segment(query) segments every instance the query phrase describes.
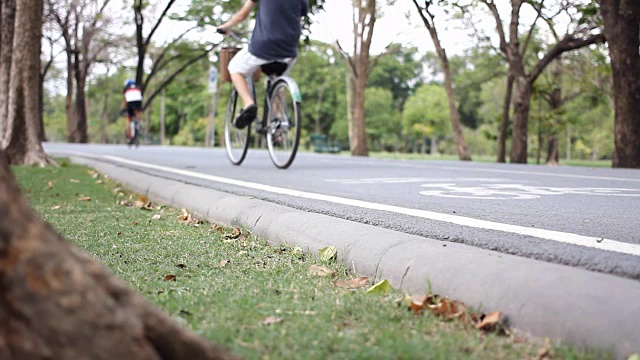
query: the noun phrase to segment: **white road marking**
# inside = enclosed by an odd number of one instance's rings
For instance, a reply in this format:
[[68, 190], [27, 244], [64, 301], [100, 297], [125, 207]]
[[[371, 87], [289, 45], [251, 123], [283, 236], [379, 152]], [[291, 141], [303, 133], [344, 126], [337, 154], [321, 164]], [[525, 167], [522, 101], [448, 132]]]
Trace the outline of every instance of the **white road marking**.
[[115, 156], [103, 155], [73, 154], [88, 157], [94, 157], [145, 168], [158, 170], [191, 177], [279, 194], [322, 201], [367, 209], [383, 211], [402, 214], [465, 226], [524, 235], [564, 243], [637, 256], [640, 256], [640, 245], [622, 242], [610, 239], [542, 229], [538, 229], [478, 219], [423, 210], [405, 208], [396, 206], [351, 199], [315, 193], [300, 191], [245, 181], [232, 179], [211, 175], [130, 160]]
[[432, 178], [410, 177], [403, 177], [399, 178], [375, 178], [353, 179], [327, 179], [326, 182], [336, 182], [347, 185], [362, 184], [377, 184], [400, 183], [431, 182], [450, 182], [461, 181], [484, 182], [500, 182], [511, 181], [510, 179], [500, 178]]
[[612, 188], [579, 188], [538, 186], [534, 186], [519, 184], [489, 184], [477, 186], [460, 186], [456, 184], [448, 183], [442, 183], [438, 184], [424, 184], [420, 186], [431, 190], [420, 191], [420, 195], [453, 198], [486, 199], [490, 200], [533, 199], [540, 198], [544, 196], [578, 194], [582, 195], [599, 196], [640, 197], [640, 189]]

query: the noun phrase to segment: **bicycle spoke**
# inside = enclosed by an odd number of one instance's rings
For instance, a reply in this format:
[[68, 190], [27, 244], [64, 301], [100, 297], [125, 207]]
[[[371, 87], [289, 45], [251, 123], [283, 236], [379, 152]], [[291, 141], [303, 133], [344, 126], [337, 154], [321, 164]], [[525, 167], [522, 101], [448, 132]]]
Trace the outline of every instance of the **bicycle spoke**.
[[286, 168], [291, 165], [297, 151], [300, 134], [300, 104], [296, 102], [290, 89], [285, 81], [279, 81], [274, 86], [270, 99], [271, 107], [270, 106], [269, 127], [267, 133], [267, 143], [270, 155], [273, 162], [278, 168]]

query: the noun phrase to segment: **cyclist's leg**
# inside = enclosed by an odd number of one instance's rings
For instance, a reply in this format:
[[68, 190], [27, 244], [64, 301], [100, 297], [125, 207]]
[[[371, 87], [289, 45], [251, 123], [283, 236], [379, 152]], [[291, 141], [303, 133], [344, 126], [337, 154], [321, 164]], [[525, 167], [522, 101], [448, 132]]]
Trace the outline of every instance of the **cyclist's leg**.
[[267, 63], [268, 61], [259, 58], [251, 54], [246, 47], [245, 47], [236, 54], [231, 60], [228, 66], [232, 81], [237, 92], [243, 102], [243, 107], [245, 109], [251, 105], [255, 105], [255, 100], [247, 82], [246, 77], [250, 76], [263, 64]]
[[[273, 101], [271, 105], [272, 106], [271, 110], [274, 117], [278, 117], [282, 115], [281, 112], [283, 111], [281, 101]], [[288, 64], [287, 68], [281, 76], [288, 76], [292, 68], [296, 61], [296, 58], [286, 58], [278, 61], [283, 62]], [[287, 90], [283, 88], [279, 88], [277, 94], [273, 94], [275, 99], [282, 98], [285, 94], [283, 93]]]
[[252, 75], [261, 65], [267, 63], [268, 61], [258, 58], [249, 53], [248, 49], [244, 48], [234, 56], [229, 64], [229, 71], [235, 88], [243, 103], [243, 109], [235, 123], [236, 127], [243, 129], [257, 117], [257, 106], [254, 99], [252, 89], [248, 86], [247, 77]]

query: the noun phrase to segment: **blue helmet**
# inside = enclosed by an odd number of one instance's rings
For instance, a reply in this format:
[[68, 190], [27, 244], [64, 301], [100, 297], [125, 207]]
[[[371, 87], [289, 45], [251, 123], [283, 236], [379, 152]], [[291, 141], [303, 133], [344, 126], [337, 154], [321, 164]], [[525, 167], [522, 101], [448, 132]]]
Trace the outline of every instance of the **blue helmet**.
[[135, 80], [129, 79], [125, 81], [125, 87], [135, 86]]

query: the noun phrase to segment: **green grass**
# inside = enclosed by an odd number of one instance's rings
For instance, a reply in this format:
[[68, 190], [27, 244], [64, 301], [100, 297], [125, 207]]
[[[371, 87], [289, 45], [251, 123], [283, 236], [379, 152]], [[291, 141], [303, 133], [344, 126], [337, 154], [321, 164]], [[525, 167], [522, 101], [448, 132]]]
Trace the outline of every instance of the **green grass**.
[[[64, 237], [100, 260], [145, 297], [165, 310], [177, 320], [212, 341], [247, 359], [534, 359], [543, 345], [516, 337], [481, 332], [469, 325], [454, 321], [445, 321], [431, 314], [415, 315], [395, 302], [405, 294], [396, 289], [385, 295], [365, 293], [366, 288], [347, 290], [335, 287], [333, 281], [356, 277], [338, 264], [328, 264], [337, 272], [334, 278], [313, 276], [309, 272], [310, 266], [321, 262], [315, 254], [304, 254], [289, 246], [269, 246], [266, 241], [250, 235], [243, 239], [229, 239], [223, 235], [232, 229], [214, 230], [211, 224], [186, 224], [177, 219], [181, 212], [174, 208], [154, 206], [150, 211], [121, 203], [136, 201], [137, 196], [118, 189], [116, 183], [85, 168], [62, 161], [63, 167], [55, 168], [13, 167], [31, 206]], [[550, 350], [555, 359], [602, 359], [602, 354], [557, 345]], [[282, 322], [263, 326], [262, 321], [271, 315], [283, 318]], [[175, 281], [164, 281], [166, 275], [175, 275]]]

